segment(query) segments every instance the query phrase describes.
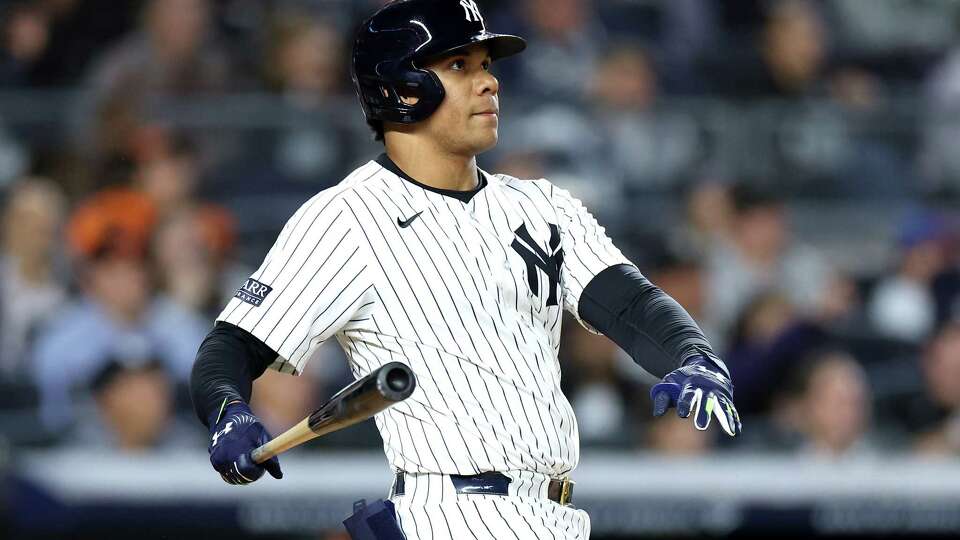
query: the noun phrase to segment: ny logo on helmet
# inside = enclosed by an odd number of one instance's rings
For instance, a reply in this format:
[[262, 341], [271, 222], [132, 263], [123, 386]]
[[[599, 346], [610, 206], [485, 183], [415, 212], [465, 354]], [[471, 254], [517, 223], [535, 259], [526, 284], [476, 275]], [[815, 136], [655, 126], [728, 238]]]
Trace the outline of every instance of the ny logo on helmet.
[[479, 22], [483, 23], [483, 21], [479, 8], [474, 0], [460, 0], [460, 5], [464, 8], [465, 12], [466, 20], [471, 21]]

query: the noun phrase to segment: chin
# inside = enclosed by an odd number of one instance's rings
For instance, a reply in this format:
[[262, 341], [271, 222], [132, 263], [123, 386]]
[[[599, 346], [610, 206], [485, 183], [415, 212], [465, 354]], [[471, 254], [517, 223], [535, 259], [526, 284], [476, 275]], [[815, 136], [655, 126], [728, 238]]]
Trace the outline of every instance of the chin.
[[477, 149], [476, 153], [478, 154], [492, 149], [498, 144], [498, 133], [495, 129], [491, 134], [485, 134], [477, 139], [475, 146]]

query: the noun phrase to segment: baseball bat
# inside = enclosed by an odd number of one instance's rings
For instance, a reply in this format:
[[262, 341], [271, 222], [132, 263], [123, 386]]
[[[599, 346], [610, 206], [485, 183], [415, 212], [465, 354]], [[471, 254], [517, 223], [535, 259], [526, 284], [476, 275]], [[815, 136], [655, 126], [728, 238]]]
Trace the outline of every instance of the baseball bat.
[[251, 452], [251, 459], [256, 463], [262, 463], [281, 453], [312, 439], [366, 420], [390, 406], [409, 397], [416, 387], [416, 378], [409, 367], [399, 362], [391, 362], [375, 370], [366, 376], [355, 381], [338, 392], [319, 408], [293, 427]]

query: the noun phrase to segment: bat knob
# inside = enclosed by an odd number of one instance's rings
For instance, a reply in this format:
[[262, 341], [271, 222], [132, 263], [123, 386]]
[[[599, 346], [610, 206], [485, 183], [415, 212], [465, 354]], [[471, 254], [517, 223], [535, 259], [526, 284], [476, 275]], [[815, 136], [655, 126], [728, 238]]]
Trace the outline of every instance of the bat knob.
[[380, 374], [380, 382], [386, 398], [396, 401], [400, 401], [409, 397], [412, 393], [416, 385], [415, 377], [411, 369], [405, 364], [398, 362], [394, 362], [384, 366]]

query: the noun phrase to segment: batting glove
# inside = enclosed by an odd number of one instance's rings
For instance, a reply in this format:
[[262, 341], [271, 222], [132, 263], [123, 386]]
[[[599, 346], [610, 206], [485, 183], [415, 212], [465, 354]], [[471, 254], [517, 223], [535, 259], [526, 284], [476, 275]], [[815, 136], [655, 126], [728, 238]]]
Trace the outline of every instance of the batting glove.
[[688, 418], [693, 412], [695, 425], [698, 430], [707, 430], [713, 415], [728, 436], [737, 436], [741, 431], [741, 423], [733, 401], [733, 385], [725, 370], [709, 357], [698, 355], [685, 360], [681, 367], [667, 374], [660, 383], [653, 386], [650, 393], [653, 404], [653, 416], [661, 416], [671, 407], [676, 407], [678, 415], [682, 418]]
[[261, 464], [254, 463], [250, 456], [251, 451], [269, 441], [271, 437], [259, 420], [244, 402], [237, 402], [227, 405], [220, 415], [219, 421], [211, 422], [211, 442], [208, 450], [213, 468], [220, 473], [225, 482], [232, 484], [244, 485], [254, 482], [262, 476], [265, 470], [276, 479], [282, 478], [279, 460], [275, 457]]

